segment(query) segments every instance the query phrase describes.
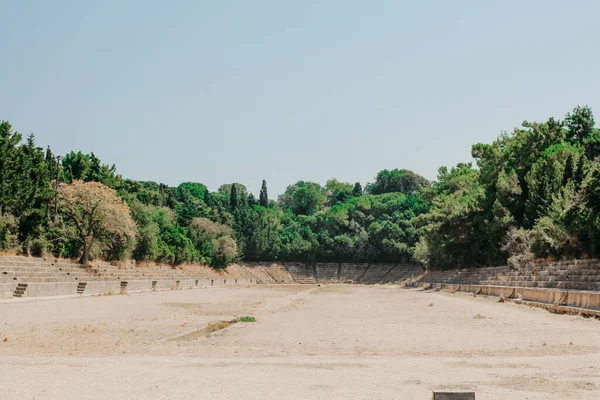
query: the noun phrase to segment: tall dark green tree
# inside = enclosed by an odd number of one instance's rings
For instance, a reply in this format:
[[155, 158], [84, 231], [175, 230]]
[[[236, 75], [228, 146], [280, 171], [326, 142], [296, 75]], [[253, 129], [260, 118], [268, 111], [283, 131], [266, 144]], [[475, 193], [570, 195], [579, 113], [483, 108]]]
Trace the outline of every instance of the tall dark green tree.
[[6, 212], [13, 212], [12, 208], [15, 204], [15, 189], [20, 183], [17, 173], [18, 163], [18, 157], [19, 153], [18, 146], [22, 139], [22, 135], [17, 132], [13, 132], [12, 127], [7, 121], [1, 121], [0, 124], [0, 214]]
[[230, 193], [229, 204], [230, 210], [232, 213], [236, 211], [238, 207], [238, 198], [237, 189], [235, 184], [232, 184]]
[[569, 153], [568, 157], [565, 163], [565, 166], [563, 174], [562, 184], [563, 188], [569, 181], [573, 179], [574, 175], [574, 161], [571, 153]]
[[353, 197], [358, 197], [362, 195], [363, 194], [363, 190], [362, 186], [360, 182], [356, 182], [353, 189], [352, 194]]
[[267, 207], [268, 205], [268, 196], [266, 180], [263, 180], [259, 196], [259, 205], [263, 207]]

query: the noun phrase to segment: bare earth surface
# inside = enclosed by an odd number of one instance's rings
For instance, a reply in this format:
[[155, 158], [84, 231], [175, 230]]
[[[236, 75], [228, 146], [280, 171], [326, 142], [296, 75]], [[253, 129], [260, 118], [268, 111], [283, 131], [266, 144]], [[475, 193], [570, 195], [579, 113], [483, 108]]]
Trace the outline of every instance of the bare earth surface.
[[[387, 286], [265, 286], [233, 287], [126, 295], [26, 301], [13, 300], [0, 303], [0, 399], [395, 399], [431, 399], [431, 388], [467, 388], [476, 390], [478, 399], [597, 399], [600, 395], [600, 321], [552, 314], [542, 310], [461, 294], [427, 293]], [[192, 333], [212, 322], [246, 315], [256, 316], [256, 323], [238, 323], [208, 336]]]

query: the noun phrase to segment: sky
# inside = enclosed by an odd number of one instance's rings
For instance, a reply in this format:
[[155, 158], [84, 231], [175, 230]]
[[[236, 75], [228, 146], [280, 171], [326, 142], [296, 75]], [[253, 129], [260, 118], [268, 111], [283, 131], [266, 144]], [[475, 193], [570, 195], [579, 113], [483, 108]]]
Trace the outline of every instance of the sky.
[[74, 151], [93, 152], [127, 178], [177, 184], [187, 181], [202, 182], [214, 191], [223, 183], [240, 182], [257, 195], [263, 178], [267, 180], [271, 199], [299, 179], [323, 183], [331, 178], [351, 182], [371, 183], [379, 170], [398, 168], [410, 169], [430, 179], [436, 179], [438, 167], [471, 160], [471, 144], [493, 141], [500, 133], [513, 130], [525, 120], [536, 121], [562, 117], [579, 104], [600, 111], [600, 50], [600, 2], [593, 0], [413, 1], [391, 0], [252, 0], [207, 1], [197, 0], [114, 0], [92, 1], [0, 0], [0, 55], [0, 120], [9, 120], [17, 132], [35, 134], [37, 143], [59, 154]]

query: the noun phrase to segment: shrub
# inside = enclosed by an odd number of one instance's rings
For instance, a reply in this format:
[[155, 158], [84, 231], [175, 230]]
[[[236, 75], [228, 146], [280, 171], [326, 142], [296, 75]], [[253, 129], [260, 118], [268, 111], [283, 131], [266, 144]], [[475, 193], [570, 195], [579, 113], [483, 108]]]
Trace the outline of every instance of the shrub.
[[44, 257], [48, 252], [51, 247], [51, 243], [43, 237], [33, 239], [29, 242], [28, 249], [29, 254], [34, 257]]
[[506, 235], [502, 246], [502, 250], [509, 254], [508, 264], [512, 269], [517, 269], [534, 258], [534, 255], [531, 249], [534, 238], [534, 232], [521, 228], [511, 227]]

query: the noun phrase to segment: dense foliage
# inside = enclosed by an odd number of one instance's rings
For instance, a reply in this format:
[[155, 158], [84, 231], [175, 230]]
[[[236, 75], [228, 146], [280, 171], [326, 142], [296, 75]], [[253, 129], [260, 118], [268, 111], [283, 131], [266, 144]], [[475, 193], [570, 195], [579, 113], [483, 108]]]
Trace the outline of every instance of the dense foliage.
[[[6, 122], [0, 122], [0, 248], [38, 255], [46, 253], [85, 260], [86, 256], [108, 259], [132, 258], [172, 264], [201, 263], [222, 267], [238, 259], [261, 260], [388, 262], [417, 262], [436, 268], [459, 267], [508, 263], [517, 265], [535, 257], [555, 258], [597, 256], [600, 225], [600, 132], [588, 107], [577, 107], [562, 120], [553, 119], [540, 123], [525, 122], [511, 133], [502, 134], [491, 144], [476, 144], [471, 148], [475, 163], [461, 163], [451, 168], [441, 167], [436, 182], [430, 182], [411, 171], [399, 169], [381, 171], [365, 188], [358, 182], [352, 184], [331, 179], [324, 185], [303, 181], [290, 185], [277, 201], [269, 200], [266, 181], [262, 181], [258, 200], [240, 183], [225, 184], [212, 193], [202, 183], [186, 182], [174, 188], [160, 183], [135, 181], [118, 176], [115, 166], [104, 165], [96, 155], [71, 152], [60, 158], [36, 145], [33, 135], [25, 139]], [[91, 229], [81, 229], [84, 221]]]

